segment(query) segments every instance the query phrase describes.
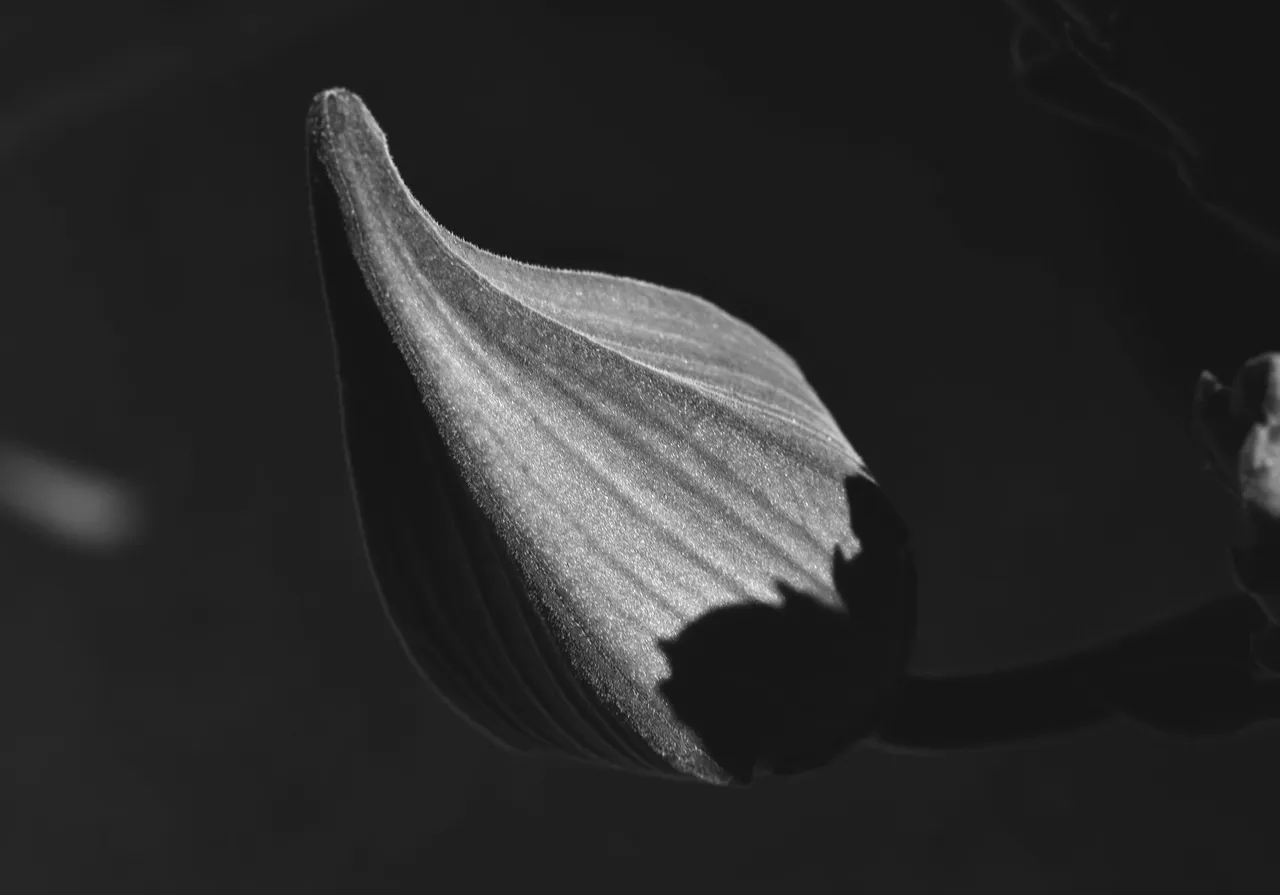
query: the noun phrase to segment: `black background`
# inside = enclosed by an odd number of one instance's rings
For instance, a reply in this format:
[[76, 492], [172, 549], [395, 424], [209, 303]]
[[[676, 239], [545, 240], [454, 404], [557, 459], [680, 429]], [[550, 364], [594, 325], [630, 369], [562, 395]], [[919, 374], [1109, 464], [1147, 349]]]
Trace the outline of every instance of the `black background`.
[[1000, 3], [861, 4], [844, 22], [795, 6], [720, 18], [654, 13], [635, 19], [572, 16], [531, 5], [280, 3], [98, 12], [50, 3], [4, 22], [0, 61], [0, 445], [116, 481], [140, 507], [135, 535], [107, 549], [56, 538], [13, 510], [0, 518], [1, 885], [12, 892], [295, 892], [503, 891], [964, 892], [1264, 892], [1279, 873], [1275, 729], [1224, 742], [1189, 744], [1120, 724], [1025, 748], [929, 759], [856, 750], [820, 775], [729, 790], [655, 782], [512, 757], [491, 746], [419, 683], [380, 610], [362, 552], [344, 466], [331, 350], [309, 228], [303, 121], [313, 93], [337, 85], [357, 91], [377, 116], [408, 185], [442, 225], [484, 248], [528, 262], [625, 274], [698, 293], [757, 326], [793, 354], [911, 525], [922, 567], [917, 669], [969, 671], [1023, 662], [1136, 628], [1226, 590], [1227, 501], [1203, 475], [1178, 413], [1198, 364], [1240, 362], [1202, 332], [1261, 328], [1232, 310], [1275, 290], [1271, 269], [1203, 215], [1165, 164], [1029, 106], [1008, 78], [1011, 12]]

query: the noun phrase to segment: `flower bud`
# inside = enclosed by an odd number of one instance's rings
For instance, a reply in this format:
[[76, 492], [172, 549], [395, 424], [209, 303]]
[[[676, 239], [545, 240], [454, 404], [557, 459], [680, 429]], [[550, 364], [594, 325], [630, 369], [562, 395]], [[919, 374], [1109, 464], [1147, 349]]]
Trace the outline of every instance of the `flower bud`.
[[1201, 373], [1193, 401], [1193, 420], [1197, 435], [1208, 452], [1216, 473], [1238, 501], [1241, 534], [1232, 550], [1233, 573], [1240, 587], [1252, 595], [1273, 623], [1280, 623], [1280, 354], [1268, 353], [1253, 357], [1239, 368], [1230, 386], [1223, 386], [1210, 372]]
[[348, 460], [366, 548], [387, 612], [419, 670], [455, 709], [509, 749], [562, 756], [621, 769], [722, 783], [747, 782], [760, 772], [797, 773], [819, 767], [874, 731], [904, 671], [914, 630], [914, 569], [904, 526], [792, 358], [759, 332], [694, 295], [619, 277], [541, 268], [492, 255], [445, 231], [412, 197], [391, 160], [384, 135], [359, 98], [341, 89], [317, 95], [309, 117], [313, 220], [337, 359]]

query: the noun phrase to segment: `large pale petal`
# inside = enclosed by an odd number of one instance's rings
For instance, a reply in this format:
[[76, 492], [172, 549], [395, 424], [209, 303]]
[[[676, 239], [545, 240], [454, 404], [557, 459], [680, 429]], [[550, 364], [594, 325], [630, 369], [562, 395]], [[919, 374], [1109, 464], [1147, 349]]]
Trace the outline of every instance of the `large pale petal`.
[[[862, 463], [791, 357], [762, 334], [696, 296], [616, 276], [543, 269], [486, 253], [447, 232], [413, 199], [391, 160], [384, 135], [358, 97], [335, 89], [318, 96], [311, 118], [312, 145], [334, 188], [366, 285], [415, 383], [436, 435], [416, 433], [417, 443], [438, 439], [437, 468], [450, 461], [467, 489], [450, 493], [451, 506], [494, 546], [492, 560], [475, 559], [470, 568], [489, 571], [504, 564], [504, 578], [488, 582], [510, 596], [489, 607], [493, 623], [464, 628], [513, 641], [513, 657], [543, 656], [554, 670], [537, 691], [533, 718], [512, 717], [501, 696], [456, 695], [497, 706], [487, 729], [542, 730], [541, 745], [556, 749], [571, 727], [557, 707], [554, 683], [584, 682], [587, 691], [565, 697], [596, 732], [597, 746], [654, 764], [651, 748], [673, 767], [702, 776], [715, 776], [697, 739], [655, 695], [672, 672], [664, 644], [716, 609], [754, 604], [782, 607], [784, 592], [804, 594], [836, 619], [849, 617], [850, 603], [882, 596], [840, 593], [835, 576], [842, 556], [852, 558], [863, 549], [851, 526], [847, 482], [867, 479]], [[440, 663], [432, 679], [467, 665], [469, 686], [501, 688], [520, 658], [488, 657], [480, 670], [465, 649], [423, 645]], [[438, 616], [463, 611], [438, 606], [423, 613], [423, 624], [445, 624]], [[602, 701], [617, 724], [590, 718], [592, 700]], [[411, 479], [412, 455], [389, 461]], [[517, 617], [526, 628], [518, 637], [511, 630]], [[404, 510], [426, 526], [422, 510]]]

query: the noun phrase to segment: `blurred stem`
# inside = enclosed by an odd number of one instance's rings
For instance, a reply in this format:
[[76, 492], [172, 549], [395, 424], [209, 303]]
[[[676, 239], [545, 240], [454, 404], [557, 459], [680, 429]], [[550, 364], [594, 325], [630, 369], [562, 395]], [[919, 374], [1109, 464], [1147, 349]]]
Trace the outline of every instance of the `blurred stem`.
[[1171, 734], [1194, 737], [1232, 734], [1260, 721], [1280, 716], [1280, 681], [1263, 679], [1251, 653], [1251, 635], [1266, 628], [1266, 617], [1248, 596], [1236, 593], [1112, 642], [1040, 663], [984, 674], [949, 676], [908, 674], [889, 718], [876, 736], [881, 745], [909, 751], [940, 752], [1014, 744], [1085, 728], [1122, 716]]

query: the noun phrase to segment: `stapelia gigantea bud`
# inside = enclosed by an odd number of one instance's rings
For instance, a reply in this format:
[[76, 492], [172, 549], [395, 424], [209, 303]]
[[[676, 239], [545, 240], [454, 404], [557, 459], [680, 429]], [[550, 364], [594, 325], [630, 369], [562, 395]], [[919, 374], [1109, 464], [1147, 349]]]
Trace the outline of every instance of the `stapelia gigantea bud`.
[[358, 96], [337, 88], [317, 95], [308, 119], [313, 220], [337, 358], [347, 452], [366, 548], [387, 611], [417, 667], [455, 709], [509, 749], [558, 755], [621, 769], [722, 783], [746, 783], [759, 773], [797, 773], [820, 767], [875, 730], [905, 668], [914, 629], [914, 569], [904, 527], [791, 357], [756, 330], [692, 295], [625, 278], [540, 268], [489, 254], [445, 231], [411, 196], [390, 157], [384, 135]]
[[1238, 501], [1240, 524], [1238, 543], [1231, 548], [1232, 569], [1238, 584], [1255, 599], [1273, 624], [1280, 625], [1280, 354], [1269, 352], [1252, 357], [1238, 369], [1229, 387], [1224, 385], [1208, 371], [1202, 373], [1195, 390], [1192, 413], [1194, 431], [1209, 454], [1215, 472]]

